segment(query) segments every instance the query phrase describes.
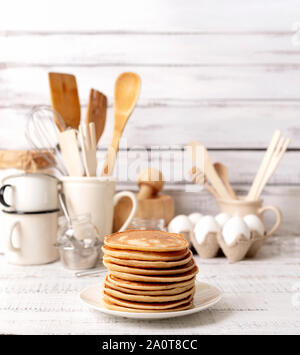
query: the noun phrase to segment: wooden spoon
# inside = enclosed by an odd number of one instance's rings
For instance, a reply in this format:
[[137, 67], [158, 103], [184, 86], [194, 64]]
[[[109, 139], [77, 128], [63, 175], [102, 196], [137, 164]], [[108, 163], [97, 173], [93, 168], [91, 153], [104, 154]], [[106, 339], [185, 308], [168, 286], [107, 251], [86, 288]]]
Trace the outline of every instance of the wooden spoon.
[[228, 170], [226, 166], [221, 163], [217, 163], [219, 162], [213, 164], [216, 171], [219, 176], [225, 185], [226, 188], [230, 195], [233, 199], [237, 199], [237, 197], [229, 181], [228, 176]]
[[107, 153], [106, 160], [104, 166], [102, 176], [111, 176], [113, 172], [117, 153], [118, 151], [120, 138], [128, 120], [136, 104], [139, 95], [141, 83], [140, 78], [137, 74], [128, 72], [120, 75], [117, 79], [115, 85], [115, 92], [114, 97], [115, 101], [114, 108], [114, 128], [113, 137], [109, 148]]
[[95, 124], [96, 138], [97, 145], [103, 133], [105, 126], [106, 121], [107, 103], [107, 97], [103, 94], [97, 90], [91, 89], [90, 92], [89, 102], [86, 115], [86, 121], [87, 125], [92, 122]]
[[[62, 117], [64, 121], [67, 128], [69, 127], [77, 129], [80, 123], [80, 105], [77, 86], [76, 80], [75, 76], [70, 74], [56, 73], [50, 72], [48, 75], [50, 88], [51, 100], [53, 109], [59, 113]], [[61, 132], [66, 128], [62, 126], [57, 117], [55, 117], [56, 123]]]

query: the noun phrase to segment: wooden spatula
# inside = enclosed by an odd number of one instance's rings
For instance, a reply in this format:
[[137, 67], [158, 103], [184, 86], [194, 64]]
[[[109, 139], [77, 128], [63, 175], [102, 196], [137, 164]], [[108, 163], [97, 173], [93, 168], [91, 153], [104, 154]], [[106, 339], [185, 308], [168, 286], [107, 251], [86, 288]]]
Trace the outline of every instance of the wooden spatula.
[[197, 168], [195, 167], [191, 167], [193, 168], [189, 172], [193, 182], [196, 184], [200, 185], [204, 185], [204, 187], [217, 199], [221, 197], [217, 194], [217, 193], [212, 187], [212, 186], [207, 183], [206, 178], [202, 172]]
[[192, 156], [193, 166], [200, 169], [205, 175], [210, 182], [213, 187], [221, 198], [227, 199], [231, 199], [230, 195], [219, 176], [216, 171], [211, 161], [207, 150], [201, 143], [197, 142], [192, 142], [187, 145], [191, 150]]
[[[50, 89], [52, 106], [54, 110], [58, 112], [62, 117], [64, 121], [67, 128], [69, 127], [77, 129], [80, 123], [80, 105], [77, 86], [76, 79], [74, 75], [61, 73], [55, 73], [51, 72], [48, 74]], [[57, 118], [55, 116], [56, 123], [61, 132], [64, 129]]]
[[107, 97], [103, 94], [97, 90], [91, 89], [90, 94], [88, 106], [86, 116], [86, 121], [87, 125], [90, 123], [95, 123], [96, 140], [97, 145], [103, 133], [105, 126], [106, 121], [107, 103]]
[[140, 78], [137, 74], [128, 72], [120, 75], [117, 79], [115, 84], [114, 107], [114, 114], [115, 116], [113, 137], [109, 148], [107, 154], [102, 175], [105, 176], [111, 176], [113, 172], [117, 153], [119, 148], [119, 141], [128, 120], [136, 104], [139, 95], [141, 83]]
[[80, 154], [78, 146], [76, 131], [73, 129], [69, 129], [65, 131], [58, 134], [58, 138], [61, 152], [67, 171], [70, 176], [83, 176], [83, 172]]

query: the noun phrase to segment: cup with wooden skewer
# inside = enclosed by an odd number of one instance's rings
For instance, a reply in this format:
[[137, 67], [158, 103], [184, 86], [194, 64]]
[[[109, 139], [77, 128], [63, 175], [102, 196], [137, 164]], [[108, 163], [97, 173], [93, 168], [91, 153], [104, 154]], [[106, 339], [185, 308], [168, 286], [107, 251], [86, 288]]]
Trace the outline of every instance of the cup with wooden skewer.
[[[279, 227], [282, 221], [282, 215], [279, 209], [274, 206], [263, 206], [263, 201], [260, 197], [263, 190], [274, 173], [289, 145], [291, 139], [283, 137], [280, 131], [276, 130], [267, 149], [249, 192], [247, 196], [237, 196], [229, 183], [227, 176], [227, 169], [222, 163], [212, 163], [205, 147], [201, 144], [197, 142], [192, 142], [187, 146], [191, 149], [193, 166], [190, 172], [192, 180], [195, 184], [201, 184], [215, 197], [221, 212], [233, 216], [245, 218], [251, 233], [251, 237], [252, 243], [249, 244], [249, 248], [245, 254], [247, 257], [254, 257], [266, 239], [275, 233]], [[266, 229], [263, 216], [266, 211], [273, 211], [276, 217], [276, 221], [272, 228], [268, 232]]]

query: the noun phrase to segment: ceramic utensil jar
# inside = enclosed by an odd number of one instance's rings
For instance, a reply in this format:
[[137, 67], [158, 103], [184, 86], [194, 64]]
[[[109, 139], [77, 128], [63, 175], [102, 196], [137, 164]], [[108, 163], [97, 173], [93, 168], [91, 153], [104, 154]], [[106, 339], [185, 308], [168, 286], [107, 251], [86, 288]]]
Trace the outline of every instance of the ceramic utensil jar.
[[34, 265], [50, 263], [58, 259], [58, 252], [55, 246], [57, 235], [57, 229], [58, 209], [50, 212], [43, 212], [25, 213], [4, 211], [4, 223], [6, 246], [5, 257], [9, 263], [21, 265]]
[[71, 216], [86, 214], [90, 214], [92, 219], [92, 223], [97, 227], [102, 243], [104, 240], [104, 235], [112, 233], [113, 218], [114, 212], [114, 207], [122, 197], [126, 197], [130, 198], [132, 202], [132, 208], [128, 218], [120, 229], [121, 232], [126, 229], [132, 221], [137, 209], [137, 203], [135, 195], [132, 192], [126, 191], [115, 193], [116, 185], [114, 180], [110, 177], [63, 177], [61, 180], [68, 210]]
[[44, 174], [39, 174], [29, 173], [27, 174], [22, 174], [5, 177], [2, 181], [2, 186], [0, 190], [0, 202], [5, 208], [5, 210], [13, 211], [32, 212], [52, 211], [58, 208], [58, 201], [57, 188], [59, 181], [55, 177]]
[[263, 205], [263, 200], [250, 201], [246, 201], [242, 199], [236, 200], [230, 200], [218, 199], [217, 202], [220, 208], [221, 212], [226, 213], [231, 216], [236, 216], [243, 217], [247, 215], [257, 215], [263, 222], [263, 216], [265, 212], [269, 211], [273, 211], [276, 215], [276, 219], [275, 223], [272, 228], [268, 231], [266, 233], [267, 236], [270, 236], [276, 232], [280, 225], [282, 221], [282, 213], [277, 207], [273, 206], [266, 206], [262, 207]]

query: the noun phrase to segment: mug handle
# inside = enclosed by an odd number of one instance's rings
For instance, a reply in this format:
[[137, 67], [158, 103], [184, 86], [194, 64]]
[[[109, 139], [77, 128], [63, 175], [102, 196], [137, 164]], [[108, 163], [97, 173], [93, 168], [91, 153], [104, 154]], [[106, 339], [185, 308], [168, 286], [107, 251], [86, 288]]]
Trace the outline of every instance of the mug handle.
[[0, 190], [0, 202], [3, 206], [8, 207], [12, 207], [5, 201], [4, 197], [4, 193], [6, 188], [8, 187], [12, 187], [12, 185], [6, 184], [8, 185], [3, 185]]
[[8, 250], [12, 252], [17, 252], [21, 251], [21, 248], [17, 248], [13, 245], [13, 241], [12, 239], [14, 231], [18, 226], [19, 228], [20, 223], [18, 221], [16, 222], [11, 226], [8, 238]]
[[271, 206], [266, 206], [261, 208], [258, 212], [261, 216], [268, 210], [270, 210], [274, 212], [276, 216], [276, 221], [274, 225], [271, 229], [270, 231], [266, 232], [266, 236], [269, 237], [274, 233], [276, 232], [282, 222], [283, 217], [281, 212], [277, 207], [270, 205]]
[[137, 210], [137, 200], [135, 194], [129, 191], [123, 191], [116, 194], [115, 193], [113, 204], [114, 202], [114, 208], [119, 201], [121, 199], [124, 197], [128, 197], [131, 199], [132, 203], [132, 209], [127, 219], [119, 230], [118, 232], [120, 232], [124, 231], [128, 227], [135, 215]]

